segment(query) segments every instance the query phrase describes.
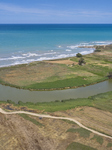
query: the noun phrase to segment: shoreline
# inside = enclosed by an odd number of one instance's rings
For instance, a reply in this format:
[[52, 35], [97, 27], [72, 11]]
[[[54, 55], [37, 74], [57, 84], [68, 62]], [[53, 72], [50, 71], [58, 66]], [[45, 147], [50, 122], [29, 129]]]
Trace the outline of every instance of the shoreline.
[[[33, 60], [32, 62], [32, 60], [28, 62], [22, 63], [24, 62], [20, 63], [14, 64], [16, 63], [7, 65], [1, 65], [0, 68], [3, 68], [16, 66], [23, 65], [27, 65], [31, 63], [40, 62], [51, 61], [58, 60], [56, 61], [66, 59], [74, 57], [76, 57], [76, 55], [78, 52], [73, 54], [66, 54], [71, 56], [59, 57], [59, 56], [52, 58], [47, 58], [46, 56], [46, 59], [38, 60]], [[90, 54], [94, 52], [95, 49], [94, 49], [94, 45], [93, 47], [90, 48], [93, 48], [94, 50], [90, 50], [86, 52], [88, 53], [84, 54], [83, 54], [85, 51], [82, 51], [78, 53], [82, 53], [80, 54], [85, 55]], [[78, 47], [81, 48], [88, 48], [90, 47], [85, 46], [86, 47]], [[64, 55], [66, 55], [65, 53]], [[12, 59], [11, 57], [10, 59]], [[60, 55], [61, 55], [61, 54], [60, 53]]]
[[[109, 79], [107, 78], [109, 77], [104, 76], [106, 77], [101, 78], [103, 79], [99, 79], [99, 80], [94, 82], [94, 81], [87, 84], [83, 84], [79, 86], [68, 86], [57, 88], [42, 88], [40, 89], [36, 88], [38, 89], [30, 88], [25, 88], [24, 86], [20, 86], [8, 83], [1, 80], [0, 79], [0, 84], [7, 86], [13, 87], [19, 89], [34, 91], [49, 91], [60, 90], [73, 89], [81, 87], [83, 87], [96, 84], [102, 82]], [[0, 68], [0, 70], [3, 70], [13, 68], [18, 68], [22, 66], [28, 66], [33, 65], [37, 63], [37, 64], [40, 63], [56, 64], [56, 63], [60, 65], [61, 64], [66, 64], [65, 63], [66, 62], [62, 63], [62, 61], [70, 61], [69, 62], [71, 64], [67, 64], [66, 65], [70, 66], [69, 65], [72, 67], [72, 64], [76, 62], [71, 61], [73, 58], [76, 58], [76, 56], [73, 57], [63, 58], [59, 59], [47, 60], [40, 61], [36, 61], [26, 64], [21, 64], [12, 66], [4, 67]], [[92, 53], [91, 54], [92, 56], [95, 52], [96, 54], [95, 50], [103, 48], [104, 49], [107, 47], [111, 47], [112, 45], [112, 44], [108, 44], [110, 45], [103, 45], [97, 46], [95, 45], [91, 48], [95, 48], [94, 52]], [[83, 57], [87, 57], [85, 56], [90, 55], [90, 54], [85, 54], [87, 55], [83, 55]], [[87, 48], [87, 47], [88, 46], [84, 47]], [[60, 80], [58, 81], [63, 81], [61, 80]], [[51, 81], [52, 83], [54, 82], [52, 81]], [[98, 51], [97, 53], [99, 53]], [[60, 64], [60, 62], [61, 60], [61, 62]], [[50, 84], [50, 81], [49, 82]]]
[[47, 58], [42, 60], [36, 60], [28, 62], [23, 63], [13, 64], [2, 66], [1, 65], [0, 70], [2, 68], [6, 68], [18, 66], [23, 65], [28, 65], [32, 63], [39, 62], [55, 61], [63, 60], [66, 59], [64, 60], [71, 58], [76, 57], [76, 55], [77, 53], [81, 53], [83, 56], [86, 55], [94, 53], [94, 52], [96, 49], [96, 47], [104, 47], [110, 45], [112, 45], [112, 44], [109, 44], [105, 45], [94, 45], [90, 46], [92, 45], [88, 46], [90, 45], [86, 46], [87, 45], [83, 46], [78, 46], [78, 48], [86, 48], [84, 49], [88, 48], [92, 48], [92, 50], [86, 51], [88, 53], [84, 54], [85, 51], [83, 51], [72, 54], [67, 54], [70, 55], [74, 55], [72, 56], [67, 56], [58, 58], [54, 58], [48, 59]]

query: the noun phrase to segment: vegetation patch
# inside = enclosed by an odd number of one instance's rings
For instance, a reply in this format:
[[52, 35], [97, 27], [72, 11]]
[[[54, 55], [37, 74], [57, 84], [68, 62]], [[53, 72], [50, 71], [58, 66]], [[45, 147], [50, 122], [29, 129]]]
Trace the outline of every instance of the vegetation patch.
[[[91, 96], [87, 98], [83, 98], [73, 99], [63, 100], [59, 101], [59, 100], [51, 102], [39, 102], [35, 103], [31, 102], [27, 102], [25, 103], [21, 101], [18, 102], [18, 104], [15, 104], [13, 101], [9, 100], [11, 101], [7, 101], [11, 103], [9, 104], [14, 104], [14, 106], [21, 107], [19, 106], [27, 107], [31, 109], [42, 110], [40, 111], [47, 112], [53, 112], [67, 110], [72, 109], [78, 107], [84, 106], [93, 107], [106, 111], [108, 111], [112, 113], [112, 91], [104, 93], [103, 93], [95, 95], [96, 96]], [[5, 104], [8, 103], [4, 101], [0, 101], [0, 104], [5, 103]]]
[[[106, 47], [100, 46], [96, 46], [96, 50], [97, 52], [91, 54], [85, 55], [82, 56], [79, 52], [76, 56], [77, 57], [67, 58], [66, 57], [64, 64], [60, 64], [59, 62], [61, 62], [59, 60], [55, 60], [56, 63], [52, 63], [55, 61], [49, 61], [35, 62], [28, 64], [12, 66], [10, 67], [0, 68], [0, 83], [2, 84], [11, 86], [19, 88], [35, 90], [54, 90], [59, 89], [59, 90], [67, 88], [75, 88], [80, 86], [84, 86], [97, 83], [112, 77], [111, 76], [111, 74], [108, 74], [112, 72], [112, 45], [109, 46], [104, 46]], [[70, 61], [71, 61], [69, 65], [69, 62], [68, 64], [66, 63]], [[86, 72], [87, 74], [84, 73]], [[93, 75], [88, 75], [91, 74]]]
[[63, 119], [62, 118], [63, 121], [69, 124], [78, 125], [74, 122], [69, 120]]
[[82, 54], [78, 53], [77, 52], [76, 57], [82, 57]]
[[112, 143], [108, 143], [107, 146], [108, 148], [112, 147]]
[[[57, 89], [62, 88], [62, 89], [66, 87], [72, 88], [73, 87], [77, 87], [85, 85], [87, 85], [91, 84], [91, 81], [82, 79], [86, 77], [82, 77], [78, 76], [78, 77], [68, 79], [60, 80], [52, 82], [38, 83], [23, 87], [26, 89], [55, 89], [53, 88]], [[97, 83], [99, 80], [96, 80]]]
[[81, 143], [74, 142], [72, 143], [68, 146], [66, 150], [96, 150], [98, 149], [92, 148], [92, 147], [81, 144]]
[[32, 123], [41, 127], [43, 126], [45, 126], [36, 120], [30, 117], [26, 114], [19, 114], [20, 116], [27, 120], [32, 122]]
[[87, 98], [83, 98], [73, 99], [65, 100], [54, 102], [45, 102], [41, 103], [41, 102], [36, 103], [28, 102], [25, 103], [20, 101], [19, 102], [17, 106], [27, 106], [29, 108], [41, 110], [49, 112], [53, 112], [57, 111], [66, 110], [78, 107], [85, 106], [93, 107], [107, 111], [112, 112], [112, 91], [110, 91], [110, 92], [98, 94], [94, 96], [91, 96]]
[[103, 143], [103, 138], [100, 136], [96, 135], [95, 134], [93, 138], [91, 138], [91, 140], [95, 140], [100, 144], [102, 145]]
[[67, 130], [67, 132], [78, 133], [79, 133], [80, 136], [85, 138], [89, 138], [91, 132], [85, 129], [81, 128], [75, 128], [77, 129], [73, 128], [71, 128]]

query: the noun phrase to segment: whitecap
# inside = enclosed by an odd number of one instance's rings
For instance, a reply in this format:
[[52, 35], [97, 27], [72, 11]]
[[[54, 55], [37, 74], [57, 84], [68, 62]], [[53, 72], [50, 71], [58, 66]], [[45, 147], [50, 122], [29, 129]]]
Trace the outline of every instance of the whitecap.
[[72, 46], [67, 46], [67, 48], [74, 49], [78, 48], [79, 45], [70, 45]]
[[89, 54], [94, 52], [94, 49], [92, 49], [88, 51], [85, 51], [79, 52], [83, 55]]
[[66, 51], [72, 51], [70, 49], [66, 49]]
[[34, 53], [29, 53], [31, 52], [24, 54], [21, 55], [28, 57], [40, 56], [41, 55]]
[[94, 43], [94, 45], [107, 45], [112, 44], [112, 41], [95, 41], [91, 43]]
[[13, 57], [5, 58], [0, 58], [0, 62], [1, 61], [7, 60], [5, 61], [11, 60], [22, 59], [26, 57], [16, 56], [11, 56]]

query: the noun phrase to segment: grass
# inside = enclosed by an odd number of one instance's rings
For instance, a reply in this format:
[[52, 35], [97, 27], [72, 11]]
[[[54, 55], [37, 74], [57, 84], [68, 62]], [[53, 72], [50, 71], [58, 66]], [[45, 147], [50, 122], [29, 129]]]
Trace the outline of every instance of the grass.
[[[37, 62], [31, 63], [28, 65], [26, 64], [3, 68], [0, 68], [0, 83], [18, 88], [28, 89], [39, 90], [52, 90], [68, 88], [74, 88], [82, 86], [84, 86], [97, 83], [108, 79], [107, 75], [112, 69], [111, 65], [112, 63], [111, 55], [109, 55], [112, 51], [112, 46], [110, 45], [111, 46], [106, 46], [106, 48], [99, 46], [101, 47], [96, 47], [97, 50], [101, 50], [101, 52], [85, 55], [82, 57], [86, 60], [86, 65], [81, 66], [76, 63], [80, 60], [76, 57], [69, 58], [76, 64], [74, 66], [70, 67], [69, 65], [63, 64], [55, 64], [44, 62]], [[107, 63], [107, 66], [103, 65]], [[107, 54], [107, 49], [109, 50]]]
[[107, 146], [108, 148], [112, 147], [112, 143], [108, 143]]
[[83, 68], [81, 68], [96, 75], [104, 77], [107, 76], [108, 72], [110, 72], [112, 69], [111, 69], [107, 66], [103, 66], [92, 64], [88, 64], [90, 65], [83, 66]]
[[[52, 102], [42, 102], [44, 103], [39, 102], [35, 103], [29, 102], [24, 103], [24, 102], [19, 101], [17, 105], [16, 103], [15, 106], [25, 106], [32, 109], [43, 110], [43, 112], [52, 112], [66, 110], [78, 107], [85, 106], [93, 107], [103, 110], [108, 111], [112, 113], [112, 91], [104, 93], [103, 93], [95, 95], [96, 96], [91, 96], [87, 98], [83, 98], [73, 99], [58, 101]], [[1, 101], [0, 103], [7, 103]], [[12, 102], [10, 101], [9, 101], [10, 103]]]
[[47, 102], [39, 103], [39, 102], [35, 104], [30, 102], [22, 103], [24, 102], [19, 102], [19, 105], [17, 106], [26, 106], [33, 109], [43, 110], [48, 112], [52, 112], [64, 110], [71, 109], [76, 107], [87, 106], [93, 107], [107, 111], [112, 112], [112, 91], [110, 91], [110, 92], [98, 94], [97, 95], [86, 98], [80, 98], [76, 99], [64, 100], [56, 102]]
[[90, 100], [84, 99], [77, 99], [73, 100], [67, 100], [60, 102], [62, 101], [52, 102], [47, 102], [39, 103], [39, 102], [35, 104], [33, 103], [25, 102], [27, 103], [19, 102], [19, 106], [26, 106], [33, 109], [43, 110], [47, 112], [53, 112], [57, 111], [70, 109], [80, 106], [92, 106], [92, 104]]
[[78, 133], [79, 133], [80, 136], [85, 138], [89, 138], [91, 132], [85, 129], [81, 128], [75, 128], [77, 129], [73, 128], [71, 128], [67, 130], [67, 132]]
[[69, 120], [63, 119], [62, 118], [63, 121], [69, 124], [78, 125], [74, 122]]
[[29, 121], [36, 125], [41, 127], [43, 126], [45, 126], [36, 120], [32, 118], [25, 114], [19, 114], [20, 116]]
[[90, 79], [89, 81], [89, 78], [86, 80], [83, 79], [86, 78], [85, 76], [83, 77], [78, 76], [78, 77], [68, 79], [53, 81], [55, 82], [49, 82], [37, 83], [27, 86], [24, 87], [24, 89], [36, 89], [34, 90], [39, 89], [55, 89], [53, 88], [57, 89], [61, 88], [64, 89], [66, 87], [70, 87], [70, 88], [74, 87], [78, 87], [86, 85], [89, 85], [95, 82], [96, 82], [96, 83], [104, 80], [108, 78], [101, 78], [96, 80], [95, 79], [92, 83]]
[[81, 144], [81, 143], [74, 142], [72, 143], [68, 146], [66, 150], [96, 150], [98, 149], [92, 148], [92, 147]]
[[100, 136], [96, 135], [95, 134], [93, 138], [91, 138], [91, 140], [95, 140], [100, 144], [102, 145], [103, 143], [103, 138]]

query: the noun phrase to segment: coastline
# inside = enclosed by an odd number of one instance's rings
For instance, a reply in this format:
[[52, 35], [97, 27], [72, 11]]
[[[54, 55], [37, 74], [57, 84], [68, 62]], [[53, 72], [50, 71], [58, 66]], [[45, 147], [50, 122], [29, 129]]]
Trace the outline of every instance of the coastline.
[[[33, 88], [29, 88], [22, 86], [20, 86], [8, 83], [1, 80], [0, 79], [0, 84], [7, 86], [14, 87], [19, 89], [23, 89], [33, 91], [46, 91], [59, 90], [72, 89], [80, 87], [83, 87], [91, 85], [108, 80], [108, 77], [104, 76], [106, 77], [104, 77], [100, 79], [98, 79], [92, 82], [84, 84], [82, 82], [82, 85], [74, 86], [68, 86], [56, 88], [55, 87], [53, 88], [42, 88], [40, 89], [36, 88], [38, 89]], [[42, 63], [50, 64], [52, 67], [52, 64], [65, 65], [71, 69], [74, 66], [71, 64], [75, 64], [77, 67], [77, 62], [76, 62], [71, 59], [76, 59], [76, 57], [69, 57], [67, 58], [57, 59], [46, 61], [48, 60], [46, 60], [39, 62], [38, 61], [32, 62], [28, 64], [21, 64], [13, 66], [6, 67], [0, 68], [0, 70], [4, 70], [9, 69], [10, 71], [10, 68], [15, 68], [15, 69], [20, 67], [23, 66], [27, 67], [31, 65], [36, 65], [39, 63], [43, 64]], [[94, 51], [98, 49], [101, 49], [105, 51], [105, 49], [109, 47], [111, 48], [112, 47], [112, 43], [111, 45], [105, 45], [95, 46], [91, 47], [96, 49]], [[93, 52], [93, 53], [85, 55], [83, 55], [84, 58], [89, 55], [94, 55], [94, 53], [97, 53], [98, 55], [102, 53], [97, 52]], [[54, 83], [55, 81], [53, 82], [52, 80], [51, 83]], [[69, 62], [67, 63], [65, 63], [65, 61]], [[64, 63], [62, 63], [63, 61]], [[61, 79], [60, 81], [62, 81]], [[86, 47], [87, 49], [87, 46]], [[50, 81], [49, 82], [50, 84]]]
[[[78, 52], [72, 52], [74, 53], [70, 52], [73, 50], [66, 49], [64, 54], [63, 52], [62, 54], [58, 52], [52, 51], [52, 49], [50, 53], [50, 51], [46, 53], [41, 54], [41, 55], [34, 52], [35, 53], [31, 52], [33, 53], [28, 52], [28, 53], [16, 56], [11, 56], [7, 58], [0, 58], [0, 61], [4, 61], [8, 60], [9, 62], [9, 64], [1, 65], [0, 64], [0, 68], [4, 68], [14, 66], [20, 65], [34, 63], [32, 62], [37, 62], [48, 61], [61, 60], [73, 57], [75, 57]], [[80, 52], [79, 53], [83, 54], [81, 55], [86, 55], [94, 52], [95, 48], [94, 46], [88, 47], [90, 46], [81, 46], [83, 47], [78, 46], [76, 47], [80, 49]], [[48, 55], [52, 55], [51, 57]], [[12, 61], [12, 62], [9, 61], [13, 60]], [[30, 58], [31, 56], [31, 60]], [[82, 49], [84, 50], [81, 50]], [[66, 53], [67, 52], [69, 53]]]
[[[79, 52], [71, 54], [69, 54], [74, 56], [67, 56], [63, 57], [65, 56], [58, 58], [52, 58], [40, 60], [34, 60], [36, 61], [31, 60], [30, 62], [20, 63], [15, 64], [5, 65], [1, 66], [0, 69], [3, 68], [12, 67], [17, 66], [17, 67], [21, 65], [27, 65], [31, 63], [40, 62], [45, 62], [50, 61], [48, 62], [52, 61], [50, 62], [55, 61], [64, 60], [74, 57], [76, 57], [76, 54]], [[94, 52], [97, 46], [98, 47], [104, 47], [110, 45], [112, 45], [112, 44], [109, 44], [105, 45], [94, 45], [90, 46], [92, 45], [84, 46], [86, 45], [82, 46], [76, 46], [81, 49], [82, 48], [86, 49], [84, 50], [86, 51], [80, 51], [79, 54], [80, 52], [83, 56], [86, 55], [93, 53], [94, 53]], [[12, 60], [11, 59], [13, 60], [14, 59], [17, 59], [13, 56], [14, 57], [8, 59]], [[4, 59], [2, 60], [7, 60], [7, 58], [1, 58], [1, 60]], [[89, 51], [85, 50], [87, 49], [91, 49]], [[30, 55], [34, 55], [36, 54], [32, 54]]]
[[[4, 69], [2, 68], [16, 67], [17, 65], [17, 67], [21, 65], [28, 65], [32, 63], [39, 62], [45, 62], [49, 61], [50, 62], [55, 61], [64, 60], [74, 57], [76, 57], [76, 55], [78, 52], [77, 53], [73, 54], [70, 54], [74, 56], [66, 56], [68, 57], [55, 58], [47, 59], [43, 60], [45, 59], [38, 61], [40, 60], [37, 60], [25, 63], [19, 63], [21, 64], [17, 63], [19, 64], [14, 64], [3, 66], [0, 67], [1, 70], [1, 68]], [[95, 50], [97, 46], [102, 46], [100, 47], [104, 46], [104, 47], [108, 45], [110, 45], [112, 44], [109, 44], [105, 45], [99, 45], [85, 46], [76, 46], [79, 48], [92, 48], [92, 50], [86, 51], [87, 52], [88, 53], [84, 54], [86, 52], [84, 50], [84, 52], [82, 51], [78, 53], [81, 53], [82, 55], [87, 55], [93, 53], [94, 53]], [[4, 57], [3, 59], [5, 60]], [[9, 58], [12, 59], [14, 58]]]

